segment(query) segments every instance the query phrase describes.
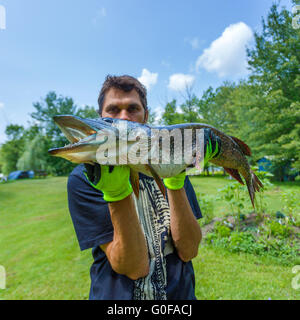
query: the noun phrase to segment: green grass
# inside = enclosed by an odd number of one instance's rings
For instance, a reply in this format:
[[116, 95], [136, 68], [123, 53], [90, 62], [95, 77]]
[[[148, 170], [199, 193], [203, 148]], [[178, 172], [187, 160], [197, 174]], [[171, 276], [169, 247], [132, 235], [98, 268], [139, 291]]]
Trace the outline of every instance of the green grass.
[[29, 180], [0, 185], [0, 241], [1, 245], [0, 264], [5, 267], [7, 275], [7, 290], [0, 290], [0, 298], [5, 299], [87, 299], [90, 285], [89, 270], [92, 260], [90, 252], [80, 252], [67, 207], [66, 178], [50, 178], [43, 180]]
[[[300, 198], [300, 180], [295, 182], [273, 182], [274, 186], [269, 190], [265, 191], [264, 196], [265, 197], [269, 213], [283, 210], [284, 206], [283, 200], [281, 196], [282, 192], [295, 191], [299, 194], [299, 200]], [[217, 190], [223, 188], [227, 184], [232, 182], [235, 180], [230, 180], [221, 176], [213, 176], [209, 177], [199, 176], [194, 176], [190, 178], [193, 185], [197, 195], [199, 197], [201, 193], [213, 199], [222, 194]], [[221, 216], [227, 213], [230, 213], [230, 208], [228, 204], [224, 201], [217, 200], [214, 202], [215, 216]], [[254, 210], [251, 205], [250, 198], [247, 193], [248, 207], [245, 209], [250, 212]]]
[[[66, 178], [49, 178], [38, 180], [24, 180], [0, 185], [0, 265], [5, 267], [7, 275], [6, 290], [0, 290], [0, 299], [38, 299], [42, 300], [51, 299], [65, 300], [70, 299], [88, 299], [90, 283], [89, 272], [92, 261], [91, 250], [80, 252], [67, 205]], [[292, 278], [296, 276], [291, 272], [291, 267], [284, 267], [266, 258], [243, 254], [234, 254], [210, 247], [201, 246], [198, 257], [193, 260], [196, 274], [196, 293], [198, 299], [300, 299], [300, 290], [292, 289], [291, 284]], [[216, 195], [217, 189], [225, 185], [229, 181], [223, 178], [203, 178], [193, 177], [192, 181], [197, 192], [203, 192], [212, 196]], [[275, 208], [275, 203], [278, 199], [278, 191], [274, 190], [267, 195], [270, 199], [270, 207]], [[276, 186], [283, 190], [291, 188], [300, 191], [300, 184], [279, 184]], [[218, 211], [220, 215], [225, 203], [218, 203]]]
[[292, 272], [292, 267], [284, 267], [274, 263], [269, 259], [265, 257], [259, 257], [249, 254], [235, 254], [216, 248], [201, 246], [198, 256], [193, 261], [196, 277], [196, 295], [198, 299], [209, 300], [219, 300], [223, 299], [230, 300], [266, 300], [270, 299], [275, 300], [299, 300], [300, 296], [300, 289], [296, 290], [292, 288], [291, 281], [296, 276]]

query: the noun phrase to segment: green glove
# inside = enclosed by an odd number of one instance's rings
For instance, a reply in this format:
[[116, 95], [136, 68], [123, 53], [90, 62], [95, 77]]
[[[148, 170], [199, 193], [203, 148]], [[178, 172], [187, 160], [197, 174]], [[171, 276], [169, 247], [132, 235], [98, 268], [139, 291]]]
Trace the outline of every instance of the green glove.
[[163, 179], [165, 185], [168, 189], [173, 190], [178, 190], [184, 187], [184, 184], [186, 175], [186, 171], [183, 172], [173, 177]]
[[[103, 199], [108, 202], [116, 202], [124, 199], [131, 194], [133, 190], [129, 180], [130, 174], [130, 168], [127, 166], [118, 166], [112, 167], [104, 165], [100, 165], [96, 164], [95, 166], [85, 165], [87, 169], [87, 173], [84, 173], [87, 179], [92, 186], [96, 189], [102, 191], [103, 195]], [[91, 169], [93, 169], [93, 174], [91, 174]]]
[[204, 165], [206, 165], [210, 160], [218, 157], [220, 153], [221, 149], [221, 139], [209, 128], [205, 128], [204, 131], [204, 155], [205, 153], [204, 161]]

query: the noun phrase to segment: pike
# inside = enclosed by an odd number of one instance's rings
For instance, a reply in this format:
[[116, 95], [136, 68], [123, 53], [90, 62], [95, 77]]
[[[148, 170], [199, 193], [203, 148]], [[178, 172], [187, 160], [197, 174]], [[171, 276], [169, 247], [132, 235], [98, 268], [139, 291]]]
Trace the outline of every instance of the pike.
[[[260, 190], [263, 186], [259, 179], [251, 169], [247, 160], [246, 156], [251, 156], [251, 150], [245, 143], [236, 137], [230, 136], [207, 124], [197, 123], [180, 124], [167, 126], [151, 126], [130, 121], [110, 118], [84, 119], [71, 115], [54, 116], [54, 121], [64, 134], [71, 144], [66, 146], [48, 150], [50, 155], [66, 159], [74, 163], [105, 164], [110, 160], [114, 160], [113, 165], [122, 165], [127, 164], [130, 168], [130, 179], [135, 195], [139, 196], [139, 172], [154, 178], [164, 196], [166, 192], [161, 179], [175, 176], [190, 167], [195, 167], [199, 168], [204, 152], [200, 150], [202, 130], [210, 128], [221, 141], [221, 146], [219, 156], [208, 161], [215, 165], [223, 167], [226, 172], [244, 186], [241, 174], [246, 182], [251, 202], [254, 208], [255, 192]], [[170, 142], [169, 148], [163, 148], [156, 138], [156, 146], [160, 154], [153, 152], [155, 133], [171, 134], [178, 132], [179, 138], [174, 134]], [[128, 161], [136, 158], [137, 153], [144, 162]]]

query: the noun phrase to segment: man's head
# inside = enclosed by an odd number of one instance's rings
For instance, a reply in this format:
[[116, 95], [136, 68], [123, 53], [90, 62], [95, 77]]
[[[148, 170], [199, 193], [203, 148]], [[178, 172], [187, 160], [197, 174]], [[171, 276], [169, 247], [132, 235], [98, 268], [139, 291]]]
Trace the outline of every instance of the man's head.
[[133, 121], [142, 123], [146, 123], [148, 119], [147, 96], [146, 88], [136, 79], [128, 75], [120, 76], [112, 76], [108, 75], [102, 87], [98, 100], [99, 109], [98, 112], [101, 117], [117, 118], [125, 120]]

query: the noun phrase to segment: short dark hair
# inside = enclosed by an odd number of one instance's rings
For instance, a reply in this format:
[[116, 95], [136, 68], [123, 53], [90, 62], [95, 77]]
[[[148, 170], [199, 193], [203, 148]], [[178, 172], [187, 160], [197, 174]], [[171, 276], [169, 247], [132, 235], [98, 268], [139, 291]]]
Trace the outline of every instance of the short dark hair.
[[147, 90], [145, 86], [139, 81], [135, 78], [131, 76], [127, 75], [119, 76], [114, 76], [108, 75], [105, 80], [101, 89], [98, 100], [99, 109], [98, 112], [101, 117], [105, 95], [110, 88], [114, 88], [122, 90], [122, 91], [129, 92], [134, 89], [139, 95], [140, 99], [145, 111], [149, 110], [148, 109], [147, 104]]

